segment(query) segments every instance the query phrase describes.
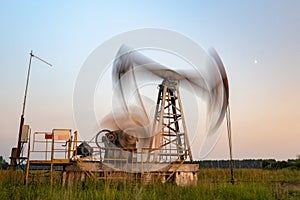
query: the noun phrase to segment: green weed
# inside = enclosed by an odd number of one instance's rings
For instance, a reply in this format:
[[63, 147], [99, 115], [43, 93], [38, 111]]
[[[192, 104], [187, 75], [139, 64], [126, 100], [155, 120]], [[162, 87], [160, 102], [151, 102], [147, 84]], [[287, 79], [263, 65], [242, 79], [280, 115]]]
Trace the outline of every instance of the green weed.
[[38, 178], [38, 174], [28, 185], [24, 185], [24, 174], [20, 171], [13, 172], [0, 170], [0, 199], [61, 199], [65, 200], [72, 199], [109, 199], [140, 200], [149, 199], [153, 200], [192, 199], [239, 199], [243, 200], [252, 199], [261, 199], [265, 200], [270, 199], [300, 199], [300, 171], [287, 169], [279, 170], [261, 170], [243, 169], [235, 170], [235, 178], [236, 182], [233, 186], [230, 182], [230, 171], [225, 169], [201, 169], [198, 174], [198, 184], [194, 186], [181, 187], [171, 183], [167, 183], [163, 184], [158, 182], [154, 184], [146, 185], [135, 182], [111, 182], [87, 180], [83, 182], [74, 183], [72, 186], [63, 186], [60, 181], [60, 173], [57, 174], [51, 187], [49, 177]]

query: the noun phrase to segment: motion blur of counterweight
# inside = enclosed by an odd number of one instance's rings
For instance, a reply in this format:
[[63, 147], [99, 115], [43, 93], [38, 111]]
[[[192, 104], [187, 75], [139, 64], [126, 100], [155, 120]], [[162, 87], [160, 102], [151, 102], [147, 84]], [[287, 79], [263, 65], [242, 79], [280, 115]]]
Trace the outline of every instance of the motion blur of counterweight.
[[[124, 144], [118, 147], [125, 148], [131, 146], [134, 142], [136, 148], [152, 149], [153, 155], [147, 157], [157, 161], [166, 160], [171, 162], [177, 159], [186, 159], [193, 160], [191, 148], [189, 140], [184, 116], [182, 108], [183, 103], [180, 97], [179, 88], [183, 88], [191, 91], [200, 100], [206, 103], [206, 125], [207, 129], [206, 134], [209, 137], [217, 133], [220, 126], [224, 119], [228, 104], [229, 92], [228, 81], [225, 69], [221, 60], [216, 51], [212, 50], [210, 55], [205, 56], [205, 66], [195, 66], [191, 69], [172, 69], [157, 62], [144, 55], [139, 51], [123, 45], [119, 50], [114, 61], [112, 72], [113, 88], [113, 110], [101, 122], [101, 127], [111, 130], [122, 130], [126, 135], [123, 140], [118, 142]], [[154, 112], [149, 109], [149, 100], [140, 91], [141, 87], [151, 81], [153, 78], [162, 80], [158, 87], [157, 102], [151, 102], [156, 105]], [[142, 83], [137, 81], [137, 79], [142, 80]], [[118, 138], [116, 135], [111, 138]], [[155, 152], [157, 148], [160, 152]], [[165, 152], [171, 152], [169, 155]]]

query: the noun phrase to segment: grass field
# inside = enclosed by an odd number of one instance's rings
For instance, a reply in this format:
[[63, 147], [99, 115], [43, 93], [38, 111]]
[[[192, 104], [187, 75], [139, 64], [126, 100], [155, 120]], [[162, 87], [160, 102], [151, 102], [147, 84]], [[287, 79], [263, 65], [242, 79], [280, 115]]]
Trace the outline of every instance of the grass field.
[[261, 199], [265, 200], [270, 199], [300, 199], [300, 170], [257, 170], [251, 169], [235, 170], [235, 176], [236, 182], [233, 186], [230, 182], [230, 174], [229, 170], [219, 169], [201, 169], [198, 174], [199, 179], [197, 186], [180, 187], [170, 183], [161, 184], [161, 183], [146, 185], [129, 182], [125, 183], [119, 182], [109, 183], [101, 181], [94, 182], [92, 181], [87, 181], [70, 186], [62, 186], [59, 180], [55, 181], [51, 188], [48, 180], [37, 178], [29, 184], [27, 186], [23, 184], [23, 173], [19, 171], [18, 172], [0, 171], [0, 199], [129, 199], [162, 199], [166, 200], [171, 199], [240, 199]]

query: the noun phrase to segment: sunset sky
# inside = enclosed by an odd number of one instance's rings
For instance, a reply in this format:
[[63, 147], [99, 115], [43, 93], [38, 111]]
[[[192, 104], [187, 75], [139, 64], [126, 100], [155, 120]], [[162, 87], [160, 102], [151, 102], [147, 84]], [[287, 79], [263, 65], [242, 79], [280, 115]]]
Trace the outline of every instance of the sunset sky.
[[[33, 1], [1, 1], [0, 6], [0, 86], [1, 92], [0, 117], [1, 139], [0, 154], [8, 160], [12, 146], [16, 146], [30, 50], [33, 50], [35, 54], [51, 63], [53, 68], [33, 59], [25, 117], [25, 123], [30, 125], [33, 131], [50, 131], [54, 128], [69, 128], [76, 130], [73, 113], [73, 92], [77, 76], [84, 62], [93, 50], [110, 38], [123, 32], [141, 28], [158, 28], [176, 31], [192, 39], [205, 49], [213, 47], [217, 50], [223, 61], [229, 77], [234, 159], [269, 158], [282, 159], [295, 158], [300, 152], [300, 13], [300, 1], [294, 0], [282, 1], [278, 0], [220, 1], [152, 1], [147, 2], [135, 1], [53, 1], [49, 2]], [[229, 159], [227, 136], [225, 131], [213, 150], [206, 159]]]

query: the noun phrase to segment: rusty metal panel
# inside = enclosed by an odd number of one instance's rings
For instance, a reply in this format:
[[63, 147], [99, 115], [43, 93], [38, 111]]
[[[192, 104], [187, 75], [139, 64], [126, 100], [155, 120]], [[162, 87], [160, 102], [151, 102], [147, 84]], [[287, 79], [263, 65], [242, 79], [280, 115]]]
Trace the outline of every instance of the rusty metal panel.
[[52, 133], [53, 131], [54, 140], [69, 140], [71, 136], [71, 130], [69, 129], [53, 129]]
[[30, 132], [30, 128], [29, 125], [23, 125], [22, 129], [21, 140], [22, 143], [27, 143], [28, 141], [28, 137]]

